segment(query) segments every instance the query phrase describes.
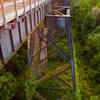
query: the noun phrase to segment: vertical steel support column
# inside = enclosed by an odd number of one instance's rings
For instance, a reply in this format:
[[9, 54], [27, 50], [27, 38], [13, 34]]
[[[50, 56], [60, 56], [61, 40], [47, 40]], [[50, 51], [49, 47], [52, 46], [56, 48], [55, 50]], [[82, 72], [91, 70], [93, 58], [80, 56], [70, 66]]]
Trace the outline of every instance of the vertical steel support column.
[[31, 40], [31, 34], [30, 34], [27, 39], [27, 43], [28, 51], [28, 65], [31, 66], [31, 51], [30, 53], [31, 49], [31, 42], [32, 38]]
[[39, 17], [38, 15], [39, 19], [39, 24], [41, 20], [41, 9], [40, 5], [38, 9], [38, 13]]
[[[49, 32], [47, 31], [49, 31], [48, 28], [44, 28], [44, 35], [46, 35], [47, 36]], [[47, 51], [48, 49], [47, 47], [45, 50], [45, 57], [49, 56], [48, 55]], [[48, 59], [46, 59], [46, 63], [45, 61], [46, 64], [47, 69], [48, 67]], [[48, 43], [45, 43], [45, 47], [47, 44]], [[47, 41], [47, 40], [48, 39], [44, 40]]]
[[[45, 58], [46, 56], [47, 58], [47, 47], [40, 53], [44, 53], [43, 54], [42, 58], [43, 57], [41, 60]], [[44, 35], [47, 36], [48, 32], [48, 28], [44, 28]], [[48, 67], [48, 60], [46, 58], [45, 63], [47, 69]], [[48, 43], [42, 43], [42, 47], [45, 47], [47, 44]], [[46, 37], [44, 40], [47, 41]]]
[[14, 52], [15, 49], [14, 46], [13, 38], [11, 29], [9, 29], [10, 39], [11, 39], [12, 51]]
[[28, 40], [28, 63], [30, 67], [32, 63], [32, 57], [34, 50], [34, 38], [35, 36], [34, 31], [33, 33], [29, 35]]
[[[66, 18], [67, 25], [66, 29], [67, 27], [68, 37], [69, 42], [70, 56], [70, 61], [72, 73], [72, 76], [73, 86], [74, 92], [76, 90], [76, 86], [75, 75], [74, 60], [73, 55], [73, 49], [72, 36], [71, 27], [72, 29], [71, 24], [71, 17], [67, 17], [69, 18]], [[64, 3], [65, 6], [70, 6], [70, 0], [65, 0]], [[66, 14], [70, 15], [68, 14], [70, 14], [70, 9], [67, 9]]]
[[0, 66], [4, 61], [2, 51], [1, 47], [1, 43], [0, 45]]
[[39, 24], [39, 8], [37, 8], [37, 24]]
[[72, 39], [71, 26], [71, 18], [70, 17], [66, 19], [67, 21], [67, 28], [66, 26], [67, 29], [69, 42], [70, 56], [70, 61], [72, 73], [72, 76], [73, 86], [74, 92], [76, 90], [76, 86], [75, 75], [74, 63], [73, 52], [73, 46]]
[[36, 20], [35, 12], [36, 12], [34, 7], [34, 13], [33, 11], [34, 20], [33, 18], [34, 22], [34, 26], [36, 26], [36, 23], [35, 18]]
[[42, 0], [41, 0], [40, 9], [40, 20], [42, 20]]
[[41, 0], [40, 9], [41, 19], [42, 21], [42, 7], [43, 3], [42, 5], [42, 0]]
[[35, 23], [37, 27], [38, 21], [38, 12], [36, 7], [35, 10]]
[[44, 5], [43, 3], [42, 10], [42, 18], [44, 18]]

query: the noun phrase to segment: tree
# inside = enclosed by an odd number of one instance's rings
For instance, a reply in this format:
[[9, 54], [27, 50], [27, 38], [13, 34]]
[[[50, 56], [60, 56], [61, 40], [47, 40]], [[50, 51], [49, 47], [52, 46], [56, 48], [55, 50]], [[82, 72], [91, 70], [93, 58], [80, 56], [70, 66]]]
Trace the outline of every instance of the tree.
[[80, 17], [81, 19], [79, 20], [83, 21], [88, 12], [92, 9], [90, 9], [91, 7], [89, 6], [91, 6], [89, 2], [89, 0], [81, 0], [80, 5]]
[[[77, 58], [76, 56], [78, 67], [79, 65], [78, 71], [79, 75], [80, 87], [80, 91], [83, 100], [99, 100], [100, 98], [100, 15], [99, 11], [100, 7], [100, 0], [78, 0], [78, 2], [80, 3], [76, 3], [76, 0], [71, 0], [75, 2], [72, 5], [71, 12], [72, 10], [72, 21], [74, 32], [73, 32], [75, 40], [74, 41], [75, 45], [76, 43], [76, 50]], [[77, 6], [75, 9], [74, 5], [75, 5], [77, 4]], [[78, 8], [79, 6], [79, 9], [76, 9]], [[82, 36], [81, 37], [81, 38], [78, 37]], [[78, 13], [75, 12], [77, 11]], [[82, 27], [79, 27], [80, 26]], [[81, 29], [78, 29], [79, 28]]]
[[96, 26], [96, 18], [90, 13], [88, 13], [84, 19], [83, 23], [82, 24], [82, 35], [81, 33], [83, 39], [85, 37], [89, 34], [87, 33], [91, 33]]
[[97, 26], [93, 32], [91, 32], [95, 34], [96, 33], [100, 33], [100, 26]]
[[27, 50], [22, 48], [20, 48], [22, 49], [18, 51], [8, 63], [5, 67], [7, 70], [11, 72], [15, 75], [17, 75], [24, 70], [24, 69], [27, 64]]
[[79, 11], [80, 11], [80, 7], [79, 3], [79, 2], [72, 5], [71, 14], [73, 22], [72, 23], [73, 28], [74, 27], [79, 31], [81, 31], [81, 24], [80, 26], [81, 23]]
[[0, 75], [0, 100], [8, 100], [12, 99], [12, 98], [15, 94], [17, 91], [19, 85], [15, 78], [12, 74], [13, 73], [7, 72], [3, 71], [5, 72], [1, 72]]

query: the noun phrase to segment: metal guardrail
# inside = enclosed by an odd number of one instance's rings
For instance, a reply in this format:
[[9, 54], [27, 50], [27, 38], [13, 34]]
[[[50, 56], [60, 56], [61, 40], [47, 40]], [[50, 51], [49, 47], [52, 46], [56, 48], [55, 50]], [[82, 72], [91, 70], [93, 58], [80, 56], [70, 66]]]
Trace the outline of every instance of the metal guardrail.
[[[17, 0], [13, 0], [13, 2], [6, 3], [2, 0], [0, 8], [0, 13], [2, 13], [2, 19], [0, 14], [0, 20], [0, 69], [7, 63], [16, 52], [22, 45], [27, 39], [27, 38], [40, 24], [48, 13], [49, 10], [53, 8], [56, 4], [56, 3], [60, 3], [58, 1], [54, 0], [39, 0], [36, 2], [37, 1], [31, 0], [23, 0], [19, 1]], [[30, 1], [31, 2], [26, 3], [26, 1]], [[5, 7], [7, 7], [10, 9], [5, 9]], [[13, 5], [13, 7], [11, 6], [9, 5]], [[32, 2], [34, 1], [34, 3]], [[18, 7], [19, 5], [19, 9]]]
[[4, 0], [1, 0], [0, 11], [0, 26], [5, 25], [12, 20], [16, 18], [18, 19], [18, 17], [24, 14], [26, 15], [27, 12], [30, 11], [38, 6], [39, 6], [47, 2], [48, 1], [50, 0], [18, 0], [20, 1], [16, 0], [12, 0], [11, 2], [6, 2], [5, 4]]

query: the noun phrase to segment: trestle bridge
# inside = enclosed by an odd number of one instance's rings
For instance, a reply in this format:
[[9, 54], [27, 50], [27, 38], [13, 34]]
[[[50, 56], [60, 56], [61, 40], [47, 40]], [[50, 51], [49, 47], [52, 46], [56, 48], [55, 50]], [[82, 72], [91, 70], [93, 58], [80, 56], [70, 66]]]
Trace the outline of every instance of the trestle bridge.
[[[75, 91], [76, 88], [75, 77], [74, 61], [73, 56], [73, 45], [72, 41], [71, 24], [70, 5], [70, 0], [10, 0], [9, 2], [7, 1], [1, 0], [0, 5], [0, 68], [1, 70], [4, 66], [11, 58], [23, 44], [26, 40], [27, 41], [28, 51], [28, 60], [29, 66], [36, 66], [40, 69], [45, 73], [47, 73], [39, 80], [42, 82], [44, 82], [52, 78], [56, 79], [57, 80], [71, 88]], [[66, 61], [66, 64], [65, 65], [60, 67], [54, 71], [52, 72], [51, 77], [47, 75], [50, 71], [49, 72], [47, 65], [47, 59], [52, 56], [55, 52], [58, 52], [61, 57]], [[72, 87], [57, 76], [67, 70], [71, 70], [72, 74]], [[66, 44], [62, 47], [59, 47], [57, 46], [55, 41], [65, 34], [65, 39], [68, 39], [68, 44]], [[68, 58], [66, 53], [60, 48], [62, 48], [66, 45], [70, 46], [69, 47], [70, 53]], [[51, 46], [51, 45], [56, 49], [51, 53], [48, 56], [47, 52], [47, 48]], [[61, 30], [61, 33], [59, 34], [55, 35], [55, 33], [53, 32], [56, 28], [57, 29]], [[45, 62], [45, 66], [40, 65], [42, 64], [40, 63]], [[38, 54], [38, 58], [36, 62], [35, 56], [36, 58]]]

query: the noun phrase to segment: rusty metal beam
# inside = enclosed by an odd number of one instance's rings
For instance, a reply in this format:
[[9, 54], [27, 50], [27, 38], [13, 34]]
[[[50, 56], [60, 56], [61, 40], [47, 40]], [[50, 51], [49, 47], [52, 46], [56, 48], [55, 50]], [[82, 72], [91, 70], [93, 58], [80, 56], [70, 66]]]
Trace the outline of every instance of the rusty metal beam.
[[66, 86], [70, 87], [71, 89], [72, 87], [70, 85], [60, 78], [56, 76], [53, 76], [53, 80], [54, 79], [59, 82]]
[[72, 76], [73, 86], [74, 92], [76, 90], [76, 86], [75, 75], [75, 71], [74, 64], [73, 51], [73, 44], [72, 39], [71, 26], [71, 18], [67, 18], [66, 20], [67, 22], [67, 26], [66, 26], [68, 34], [69, 43], [70, 53], [70, 61], [72, 73]]
[[55, 50], [48, 55], [48, 56], [38, 62], [41, 63], [43, 62], [50, 57], [55, 53], [56, 53], [56, 50]]
[[34, 96], [35, 96], [40, 100], [48, 100], [38, 92], [36, 90]]
[[47, 87], [42, 87], [44, 86], [37, 88], [36, 90], [44, 89], [45, 90], [51, 90], [62, 91], [63, 92], [67, 90], [60, 88]]
[[64, 14], [56, 10], [53, 10], [53, 13], [56, 15], [62, 15], [63, 17]]
[[48, 80], [52, 78], [54, 76], [55, 76], [65, 70], [69, 70], [67, 69], [71, 66], [68, 64], [65, 65], [58, 68], [54, 71], [50, 73], [47, 74], [40, 79], [38, 81], [43, 83]]
[[42, 71], [46, 73], [51, 72], [49, 70], [37, 62], [34, 61], [32, 64], [33, 65], [37, 65]]
[[69, 8], [71, 7], [69, 6], [57, 6], [53, 9], [58, 8], [56, 9], [60, 8], [64, 8], [62, 9]]
[[[55, 48], [55, 50], [48, 55], [48, 56], [43, 59], [38, 62], [41, 63], [52, 56], [55, 52], [56, 53], [57, 50]], [[62, 46], [60, 47], [63, 48], [66, 44]]]
[[[45, 47], [41, 48], [41, 51], [48, 47], [49, 46], [54, 42], [56, 41], [54, 40], [56, 40], [61, 36], [63, 36], [61, 35], [65, 33], [63, 31], [62, 33], [55, 37], [55, 39], [51, 40], [51, 43], [48, 43]], [[40, 54], [40, 50], [36, 52], [32, 57], [32, 60], [39, 52]], [[45, 41], [45, 40], [44, 39], [44, 41]]]
[[61, 15], [63, 16], [59, 15], [46, 15], [46, 17], [52, 17], [63, 18], [68, 18], [72, 16], [70, 15]]
[[[54, 47], [57, 51], [65, 60], [69, 62], [69, 60], [66, 56], [65, 53], [60, 49], [62, 48], [60, 48], [54, 43], [52, 43], [48, 38], [47, 41], [48, 42]], [[38, 27], [37, 29], [39, 32], [38, 33], [41, 38], [46, 39], [46, 36], [43, 34], [42, 33]], [[45, 40], [44, 39], [45, 43], [47, 42]]]

